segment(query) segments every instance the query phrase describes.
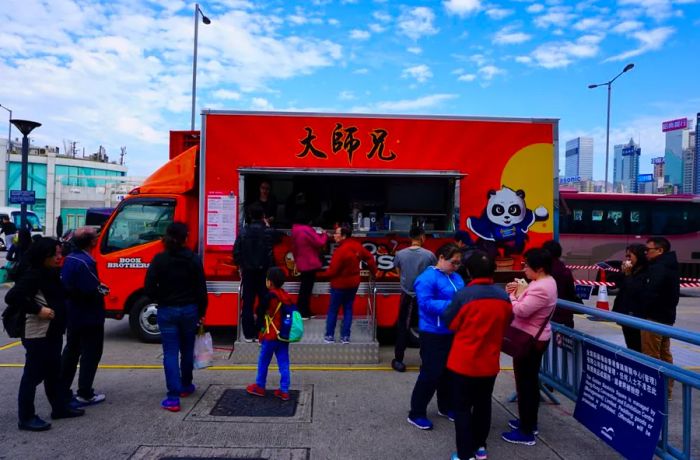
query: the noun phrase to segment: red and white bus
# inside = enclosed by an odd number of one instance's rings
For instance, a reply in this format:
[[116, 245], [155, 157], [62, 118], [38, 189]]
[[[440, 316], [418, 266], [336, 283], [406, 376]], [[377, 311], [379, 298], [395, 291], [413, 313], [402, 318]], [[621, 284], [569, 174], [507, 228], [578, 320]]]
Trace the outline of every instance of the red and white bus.
[[[592, 193], [560, 190], [559, 221], [559, 236], [563, 251], [563, 258], [569, 265], [589, 265], [604, 262], [618, 269], [627, 246], [636, 243], [644, 244], [649, 236], [664, 236], [671, 242], [672, 250], [676, 252], [683, 277], [700, 278], [700, 195], [668, 195], [601, 193]], [[596, 276], [596, 272], [576, 271], [576, 279], [591, 279]]]

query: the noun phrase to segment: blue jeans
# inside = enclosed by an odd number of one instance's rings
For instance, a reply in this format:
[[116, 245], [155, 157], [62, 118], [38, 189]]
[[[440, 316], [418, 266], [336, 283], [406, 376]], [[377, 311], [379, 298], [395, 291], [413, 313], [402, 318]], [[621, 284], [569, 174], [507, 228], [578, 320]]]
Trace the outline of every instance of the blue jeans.
[[284, 392], [289, 392], [290, 380], [289, 343], [276, 340], [265, 340], [261, 342], [261, 346], [258, 363], [256, 383], [260, 388], [265, 388], [269, 365], [273, 354], [276, 356], [278, 366], [280, 374], [280, 390]]
[[341, 289], [331, 288], [330, 297], [330, 302], [327, 316], [325, 336], [334, 336], [339, 308], [342, 304], [343, 310], [343, 320], [341, 328], [341, 337], [350, 337], [353, 311], [352, 309], [356, 293], [358, 289], [356, 286], [355, 288]]
[[182, 388], [192, 384], [193, 376], [193, 365], [194, 345], [198, 319], [198, 312], [196, 304], [182, 306], [162, 306], [158, 308], [157, 315], [158, 326], [160, 330], [163, 349], [163, 362], [168, 398], [179, 399]]

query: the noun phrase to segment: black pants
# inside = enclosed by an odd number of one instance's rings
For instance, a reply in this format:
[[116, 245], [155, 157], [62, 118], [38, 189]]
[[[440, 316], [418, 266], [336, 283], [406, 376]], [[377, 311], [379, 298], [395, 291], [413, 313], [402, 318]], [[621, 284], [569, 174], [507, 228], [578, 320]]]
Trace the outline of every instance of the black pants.
[[621, 326], [627, 348], [634, 351], [641, 352], [641, 333], [639, 329], [627, 326]]
[[470, 377], [448, 371], [453, 409], [455, 413], [455, 426], [457, 450], [459, 458], [464, 459], [472, 458], [479, 447], [486, 447], [486, 440], [490, 431], [491, 417], [491, 399], [495, 382], [497, 376], [487, 377]]
[[77, 368], [78, 362], [80, 362], [80, 368], [77, 395], [88, 400], [94, 396], [93, 383], [103, 351], [104, 337], [104, 324], [97, 324], [68, 329], [66, 344], [62, 354], [61, 371], [61, 387], [66, 397], [72, 396], [71, 389]]
[[426, 417], [427, 407], [434, 394], [437, 392], [437, 400], [438, 410], [445, 414], [452, 409], [450, 398], [449, 385], [446, 370], [446, 365], [453, 338], [453, 334], [439, 334], [420, 332], [420, 354], [422, 362], [418, 377], [412, 393], [411, 402], [411, 408], [409, 416], [413, 418]]
[[299, 292], [297, 300], [297, 307], [302, 317], [307, 318], [311, 316], [310, 303], [312, 292], [316, 277], [316, 270], [309, 271], [302, 271], [300, 277], [300, 283]]
[[244, 337], [250, 339], [257, 338], [257, 332], [254, 317], [255, 303], [257, 298], [258, 302], [262, 302], [267, 290], [265, 283], [266, 279], [266, 269], [246, 269], [242, 274], [242, 304], [241, 319]]
[[400, 299], [399, 312], [397, 323], [395, 350], [395, 359], [399, 361], [403, 362], [406, 349], [409, 343], [410, 335], [410, 328], [413, 314], [417, 309], [417, 301], [415, 296], [412, 296], [402, 291]]
[[20, 422], [29, 422], [36, 415], [34, 402], [36, 393], [36, 387], [43, 381], [46, 395], [54, 412], [60, 412], [64, 406], [61, 396], [59, 379], [61, 360], [62, 336], [54, 337], [27, 339], [21, 339], [26, 351], [25, 365], [19, 388], [18, 399], [18, 417]]
[[543, 354], [548, 345], [549, 340], [544, 341], [538, 341], [529, 354], [521, 358], [513, 358], [513, 364], [515, 377], [518, 402], [518, 409], [520, 421], [520, 430], [524, 433], [531, 434], [537, 425], [538, 420], [538, 411], [540, 402], [539, 383], [539, 372]]

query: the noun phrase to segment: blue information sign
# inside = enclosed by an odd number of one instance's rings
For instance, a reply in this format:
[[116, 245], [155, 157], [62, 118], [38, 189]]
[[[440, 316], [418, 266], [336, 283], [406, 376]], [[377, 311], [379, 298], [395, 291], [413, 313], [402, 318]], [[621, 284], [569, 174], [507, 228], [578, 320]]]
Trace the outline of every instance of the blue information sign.
[[582, 342], [583, 360], [583, 372], [574, 417], [605, 442], [628, 459], [653, 459], [663, 422], [663, 410], [665, 391], [663, 376], [658, 370], [593, 344]]
[[654, 182], [654, 175], [652, 174], [639, 174], [638, 177], [638, 182], [641, 183], [647, 183]]
[[31, 190], [26, 191], [18, 190], [10, 190], [9, 202], [12, 204], [21, 204], [34, 205], [36, 202], [35, 195], [35, 191]]

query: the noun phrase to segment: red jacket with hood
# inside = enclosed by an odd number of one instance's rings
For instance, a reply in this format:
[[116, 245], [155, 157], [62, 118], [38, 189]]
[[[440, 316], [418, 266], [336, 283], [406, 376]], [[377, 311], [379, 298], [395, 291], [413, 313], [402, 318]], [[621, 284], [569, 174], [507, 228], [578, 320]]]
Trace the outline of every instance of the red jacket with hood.
[[376, 274], [377, 268], [376, 263], [372, 254], [364, 248], [360, 242], [350, 238], [345, 238], [334, 251], [328, 270], [324, 273], [330, 280], [331, 287], [337, 289], [342, 289], [357, 288], [360, 284], [360, 260], [368, 264], [369, 270], [372, 275]]

